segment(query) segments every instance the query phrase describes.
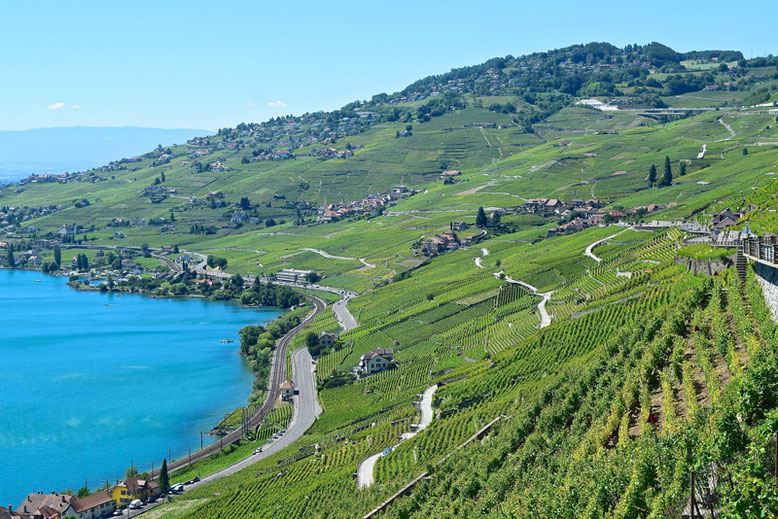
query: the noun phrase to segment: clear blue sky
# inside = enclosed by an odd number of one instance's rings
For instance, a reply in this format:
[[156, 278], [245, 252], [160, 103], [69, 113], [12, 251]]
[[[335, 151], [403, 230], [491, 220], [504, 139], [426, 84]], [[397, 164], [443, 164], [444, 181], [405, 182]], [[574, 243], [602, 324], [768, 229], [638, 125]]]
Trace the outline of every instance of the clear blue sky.
[[559, 0], [552, 2], [513, 0], [384, 2], [360, 1], [220, 1], [134, 0], [125, 2], [80, 0], [76, 2], [37, 0], [0, 3], [0, 64], [4, 67], [0, 87], [0, 129], [80, 125], [121, 125], [213, 129], [285, 114], [336, 108], [356, 99], [367, 99], [376, 93], [397, 91], [420, 77], [479, 62], [495, 56], [515, 55], [592, 41], [608, 41], [618, 46], [659, 41], [681, 51], [717, 48], [741, 50], [746, 56], [778, 54], [778, 34], [768, 16], [775, 12], [774, 2], [765, 0], [737, 3], [720, 1], [590, 2]]

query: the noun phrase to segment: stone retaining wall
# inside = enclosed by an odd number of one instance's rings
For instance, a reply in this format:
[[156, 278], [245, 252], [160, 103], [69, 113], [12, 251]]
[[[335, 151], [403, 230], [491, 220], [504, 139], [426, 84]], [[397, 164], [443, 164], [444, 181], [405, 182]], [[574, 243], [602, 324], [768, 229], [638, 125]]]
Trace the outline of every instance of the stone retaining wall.
[[766, 304], [770, 308], [773, 319], [778, 322], [778, 270], [757, 262], [753, 262], [754, 271], [761, 286]]

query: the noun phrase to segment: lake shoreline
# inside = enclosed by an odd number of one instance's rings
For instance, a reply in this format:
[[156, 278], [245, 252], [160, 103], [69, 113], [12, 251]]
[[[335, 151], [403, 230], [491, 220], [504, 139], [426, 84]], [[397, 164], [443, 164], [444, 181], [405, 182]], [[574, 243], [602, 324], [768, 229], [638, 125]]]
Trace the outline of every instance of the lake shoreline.
[[[213, 322], [219, 322], [221, 328], [228, 330], [224, 332], [214, 332], [212, 329], [210, 333], [211, 337], [210, 340], [203, 337], [204, 334], [200, 334], [196, 332], [192, 333], [191, 326], [183, 324], [188, 330], [188, 335], [195, 340], [198, 348], [209, 350], [216, 352], [221, 351], [220, 355], [226, 355], [240, 361], [229, 361], [224, 365], [237, 365], [239, 364], [245, 367], [240, 369], [244, 374], [239, 377], [247, 377], [244, 383], [241, 383], [236, 386], [232, 384], [225, 386], [213, 380], [208, 381], [210, 385], [217, 384], [217, 389], [222, 388], [216, 393], [234, 393], [236, 390], [241, 396], [239, 397], [240, 403], [237, 401], [231, 403], [221, 398], [216, 398], [213, 402], [223, 401], [226, 404], [222, 406], [210, 404], [200, 406], [194, 406], [194, 413], [189, 415], [185, 420], [202, 424], [197, 426], [209, 431], [235, 410], [247, 405], [247, 399], [251, 391], [252, 384], [257, 378], [257, 373], [252, 370], [245, 362], [245, 356], [239, 355], [239, 348], [234, 348], [226, 349], [212, 346], [215, 341], [224, 342], [228, 337], [237, 336], [237, 330], [244, 326], [261, 324], [262, 326], [266, 326], [271, 323], [275, 322], [289, 313], [287, 310], [281, 308], [264, 306], [260, 307], [247, 307], [234, 300], [212, 300], [197, 294], [189, 294], [185, 296], [162, 296], [154, 294], [148, 294], [141, 291], [127, 292], [121, 291], [103, 292], [96, 288], [92, 288], [85, 290], [70, 286], [69, 283], [53, 283], [53, 279], [49, 285], [48, 290], [44, 289], [38, 289], [33, 287], [40, 287], [47, 283], [35, 283], [35, 281], [43, 281], [42, 275], [40, 279], [36, 279], [36, 275], [43, 274], [50, 275], [59, 278], [68, 277], [68, 274], [44, 273], [33, 269], [15, 268], [11, 269], [7, 268], [0, 268], [0, 270], [5, 271], [12, 276], [14, 271], [18, 271], [18, 273], [25, 275], [28, 279], [21, 279], [13, 283], [9, 280], [9, 282], [3, 286], [7, 288], [5, 296], [13, 296], [14, 289], [17, 296], [28, 300], [35, 299], [35, 294], [42, 293], [56, 293], [63, 294], [62, 289], [56, 286], [69, 285], [67, 289], [73, 293], [105, 293], [111, 296], [129, 296], [134, 295], [146, 297], [150, 301], [157, 301], [162, 302], [166, 300], [197, 304], [198, 302], [219, 303], [225, 304], [215, 306], [220, 307], [215, 313], [209, 306], [211, 305], [205, 305], [194, 307], [199, 310], [193, 314], [183, 308], [181, 310], [173, 309], [173, 312], [177, 315], [175, 319], [185, 324], [188, 319], [185, 317], [191, 315], [192, 322], [201, 321], [195, 324], [203, 325], [205, 321], [216, 320]], [[48, 316], [45, 312], [45, 304], [38, 305], [31, 303], [31, 310], [25, 310], [18, 306], [11, 304], [8, 308], [16, 311], [7, 312], [6, 317], [11, 324], [9, 326], [13, 328], [17, 335], [25, 336], [27, 331], [34, 335], [38, 331], [32, 323], [36, 321], [38, 316], [44, 315]], [[116, 310], [105, 310], [112, 315], [125, 315], [121, 322], [117, 324], [120, 328], [129, 323], [134, 323], [153, 330], [157, 329], [152, 323], [145, 320], [132, 317], [132, 312], [128, 313], [126, 309], [120, 311]], [[243, 324], [230, 325], [228, 320], [224, 320], [218, 317], [219, 314], [238, 312], [247, 312], [243, 314]], [[67, 299], [60, 296], [44, 297], [49, 300], [51, 305], [56, 305], [61, 304], [62, 308], [61, 311], [67, 314], [69, 305]], [[19, 397], [20, 408], [31, 405], [34, 407], [39, 405], [44, 406], [43, 402], [51, 402], [45, 399], [39, 404], [35, 404], [37, 398], [27, 398], [23, 395]], [[153, 313], [157, 311], [152, 308], [146, 308], [148, 304], [136, 299], [132, 302], [128, 300], [125, 304], [137, 308], [144, 309], [146, 313]], [[117, 468], [111, 469], [109, 464], [103, 466], [109, 467], [107, 471], [100, 467], [89, 469], [83, 469], [83, 471], [94, 476], [113, 472]], [[180, 349], [170, 344], [164, 352], [160, 351], [166, 357], [176, 357], [180, 356]], [[78, 300], [81, 304], [86, 303], [87, 307], [91, 308], [89, 312], [94, 315], [103, 313], [101, 311], [97, 313], [95, 309], [102, 301], [95, 302], [93, 298], [91, 301]], [[79, 421], [87, 421], [81, 415], [81, 408], [82, 402], [78, 400], [73, 400], [76, 404], [71, 404], [74, 413], [79, 417]], [[200, 376], [197, 371], [188, 371], [185, 368], [180, 375], [188, 379], [197, 380], [191, 378]], [[37, 341], [23, 340], [25, 341], [14, 343], [9, 341], [8, 346], [14, 348], [37, 342]], [[51, 490], [60, 490], [66, 486], [68, 481], [72, 481], [74, 478], [67, 478], [64, 483], [54, 483]], [[140, 435], [148, 434], [152, 439], [160, 434], [159, 430], [150, 429]], [[15, 456], [23, 456], [22, 447], [13, 447], [10, 452]], [[94, 355], [90, 354], [85, 355], [84, 359], [87, 359], [87, 365], [95, 362]], [[79, 317], [75, 321], [85, 320], [89, 321], [89, 317], [84, 313], [77, 313]], [[71, 355], [78, 355], [77, 350], [83, 351], [83, 347], [76, 350], [70, 348], [64, 348]], [[170, 436], [180, 435], [180, 431], [168, 430], [163, 432]], [[68, 339], [70, 335], [77, 335], [77, 331], [69, 335], [68, 331], [63, 331], [60, 338]], [[142, 454], [137, 458], [142, 459], [150, 459], [157, 458], [157, 454], [149, 456]], [[227, 378], [236, 379], [237, 374], [231, 376], [230, 373], [236, 373], [229, 368], [226, 372]], [[157, 371], [166, 369], [164, 365], [152, 362], [151, 365], [156, 366]], [[147, 364], [128, 360], [121, 360], [121, 364]], [[88, 399], [100, 395], [99, 391], [95, 391], [86, 395]], [[16, 415], [32, 423], [33, 419], [23, 414]], [[183, 445], [189, 444], [194, 446], [197, 440], [191, 439], [184, 442]], [[30, 487], [25, 491], [30, 491], [41, 486], [41, 482], [36, 482], [34, 487]], [[105, 440], [103, 447], [107, 448], [112, 447], [111, 441]], [[95, 336], [99, 335], [95, 328], [87, 325], [88, 329], [93, 330]], [[185, 366], [192, 359], [186, 358], [182, 358]], [[106, 303], [99, 306], [109, 307], [118, 305], [108, 304], [106, 299]], [[135, 388], [143, 387], [145, 388], [144, 384], [134, 384]], [[22, 357], [21, 361], [23, 366], [30, 362], [22, 360], [26, 357]], [[133, 426], [137, 427], [142, 421], [138, 419]], [[132, 375], [134, 372], [122, 373], [122, 376]], [[122, 421], [128, 419], [123, 416], [116, 419]], [[263, 311], [266, 315], [267, 320], [262, 318]], [[172, 441], [169, 443], [181, 445], [181, 443]], [[196, 317], [197, 313], [203, 314], [203, 317]], [[96, 349], [97, 357], [100, 357], [100, 352]], [[162, 449], [158, 448], [152, 450], [162, 452]], [[116, 459], [116, 455], [111, 455], [110, 459]], [[255, 314], [250, 310], [256, 310], [260, 313]], [[236, 338], [230, 342], [238, 342], [238, 338]], [[148, 438], [140, 443], [148, 443]], [[179, 457], [181, 447], [175, 447], [179, 452]], [[75, 473], [82, 469], [77, 470], [72, 470], [71, 473]], [[14, 368], [8, 367], [9, 371], [14, 371]], [[28, 282], [31, 286], [29, 288], [25, 286]], [[161, 333], [166, 333], [164, 329], [160, 329]], [[237, 310], [229, 310], [229, 307], [235, 308]], [[97, 486], [93, 482], [90, 486], [90, 489], [93, 485]], [[67, 372], [63, 375], [71, 376]], [[141, 473], [144, 467], [141, 464]], [[41, 480], [45, 481], [47, 479], [42, 477]], [[210, 317], [214, 312], [216, 316]], [[214, 369], [213, 364], [209, 368]], [[146, 411], [142, 415], [147, 416]], [[75, 425], [76, 420], [72, 419]], [[214, 337], [214, 333], [219, 334]], [[221, 367], [222, 373], [225, 373]], [[180, 310], [184, 311], [183, 315]], [[44, 313], [38, 314], [39, 311]], [[245, 316], [249, 316], [247, 320]], [[189, 395], [187, 391], [187, 399]], [[171, 429], [175, 429], [174, 425]], [[74, 449], [78, 449], [77, 445]]]

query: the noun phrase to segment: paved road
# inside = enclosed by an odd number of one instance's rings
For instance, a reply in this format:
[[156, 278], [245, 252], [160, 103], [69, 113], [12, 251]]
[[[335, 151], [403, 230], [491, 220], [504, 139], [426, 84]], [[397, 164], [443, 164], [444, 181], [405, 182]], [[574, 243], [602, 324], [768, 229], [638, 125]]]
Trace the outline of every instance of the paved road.
[[[517, 284], [531, 291], [532, 295], [543, 297], [537, 307], [540, 317], [539, 328], [544, 328], [550, 325], [552, 318], [546, 309], [546, 304], [550, 299], [554, 292], [555, 291], [540, 293], [537, 288], [523, 281], [514, 279], [505, 275], [503, 279], [509, 283]], [[493, 274], [495, 278], [500, 279], [500, 275], [505, 273], [502, 270]]]
[[340, 300], [333, 305], [333, 310], [344, 332], [356, 328], [359, 324], [349, 311], [346, 306], [352, 296], [348, 294], [344, 294]]
[[[322, 411], [317, 398], [315, 367], [307, 348], [300, 348], [291, 355], [293, 379], [300, 393], [293, 398], [294, 405], [292, 418], [285, 434], [278, 439], [266, 442], [261, 453], [251, 455], [215, 473], [205, 477], [198, 482], [185, 487], [185, 492], [235, 473], [287, 447], [302, 437], [307, 429], [311, 427]], [[271, 369], [271, 387], [264, 404], [250, 419], [251, 428], [259, 426], [280, 397], [279, 386], [285, 375], [286, 351], [293, 337], [307, 326], [326, 306], [324, 302], [314, 296], [305, 295], [314, 303], [314, 310], [303, 322], [280, 339], [274, 354], [274, 363]], [[191, 455], [193, 462], [211, 454], [219, 449], [218, 441]], [[164, 499], [154, 503], [148, 504], [138, 511], [133, 512], [132, 516], [139, 515], [162, 504]], [[225, 445], [240, 438], [240, 430], [235, 430], [224, 438]], [[175, 460], [169, 465], [171, 471], [180, 466], [184, 466], [190, 461], [187, 459]]]
[[551, 324], [551, 317], [548, 313], [546, 309], [546, 304], [550, 299], [554, 292], [554, 291], [544, 293], [540, 294], [543, 298], [541, 302], [537, 306], [540, 316], [541, 321], [539, 327], [541, 329], [546, 327]]
[[[434, 393], [438, 387], [437, 384], [426, 389], [419, 404], [420, 419], [414, 432], [407, 432], [402, 434], [400, 442], [391, 447], [392, 451], [403, 442], [411, 438], [428, 427], [433, 419], [432, 401]], [[374, 483], [374, 467], [379, 458], [383, 456], [384, 450], [363, 460], [360, 464], [357, 470], [357, 482], [358, 488], [366, 488], [370, 486]]]
[[[291, 330], [278, 341], [273, 357], [271, 368], [269, 390], [264, 403], [249, 419], [249, 425], [252, 429], [258, 427], [264, 420], [275, 405], [280, 395], [280, 385], [284, 379], [286, 371], [286, 352], [292, 339], [306, 327], [326, 306], [322, 300], [314, 296], [305, 295], [314, 305], [314, 310], [297, 326]], [[208, 457], [221, 449], [220, 444], [228, 445], [240, 439], [242, 435], [240, 428], [227, 433], [222, 442], [215, 442], [193, 453], [190, 461], [195, 462]], [[190, 458], [186, 457], [174, 460], [167, 465], [171, 472], [189, 464]]]
[[584, 254], [599, 263], [603, 260], [600, 258], [593, 253], [593, 249], [597, 246], [633, 228], [631, 227], [627, 227], [619, 232], [605, 238], [596, 241], [592, 243], [585, 249]]

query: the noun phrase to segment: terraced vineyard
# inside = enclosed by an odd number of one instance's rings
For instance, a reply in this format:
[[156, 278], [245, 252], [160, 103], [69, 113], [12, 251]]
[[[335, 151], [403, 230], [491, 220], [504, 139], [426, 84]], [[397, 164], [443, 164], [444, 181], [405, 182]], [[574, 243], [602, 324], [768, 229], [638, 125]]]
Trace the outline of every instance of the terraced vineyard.
[[[263, 284], [282, 268], [313, 269], [324, 286], [359, 292], [347, 305], [360, 326], [340, 334], [339, 343], [314, 361], [322, 414], [296, 443], [244, 469], [175, 498], [192, 506], [160, 509], [162, 518], [359, 518], [379, 506], [375, 517], [422, 518], [552, 517], [679, 518], [684, 512], [693, 470], [706, 517], [778, 517], [778, 493], [772, 480], [774, 434], [778, 431], [778, 331], [752, 269], [743, 284], [732, 267], [714, 276], [694, 274], [675, 261], [681, 247], [726, 206], [741, 213], [735, 227], [775, 233], [778, 150], [775, 113], [768, 107], [720, 107], [721, 101], [775, 96], [775, 66], [748, 61], [691, 68], [678, 80], [730, 82], [735, 89], [664, 96], [668, 72], [598, 78], [642, 105], [604, 111], [587, 108], [549, 81], [545, 92], [527, 92], [518, 80], [539, 54], [520, 62], [513, 58], [456, 74], [485, 76], [460, 88], [458, 76], [445, 83], [461, 94], [425, 92], [426, 104], [399, 94], [397, 99], [353, 106], [326, 121], [334, 126], [352, 119], [353, 131], [337, 132], [331, 145], [353, 153], [345, 158], [317, 157], [311, 139], [295, 141], [296, 160], [251, 161], [248, 135], [214, 137], [213, 148], [200, 152], [199, 145], [173, 147], [169, 164], [156, 166], [149, 155], [103, 180], [62, 184], [28, 183], [20, 190], [0, 188], [0, 207], [64, 206], [55, 213], [19, 219], [39, 231], [13, 230], [26, 251], [34, 238], [51, 238], [64, 223], [90, 224], [89, 247], [179, 246], [179, 254], [202, 253], [225, 259], [228, 274], [263, 276]], [[365, 202], [350, 216], [322, 224], [317, 208], [379, 196], [400, 183], [412, 196], [394, 197], [376, 211]], [[361, 356], [375, 348], [393, 348], [391, 368], [367, 377], [353, 373]], [[388, 452], [419, 421], [418, 394], [435, 384], [432, 425]], [[262, 441], [291, 422], [291, 405], [276, 407], [257, 433]], [[354, 475], [361, 461], [379, 452], [372, 487], [358, 490]], [[313, 333], [342, 331], [330, 305], [306, 330]], [[673, 179], [664, 187], [648, 185], [649, 167], [662, 167], [666, 156]], [[586, 213], [604, 223], [567, 234], [556, 229]], [[189, 156], [223, 160], [229, 168], [194, 173]], [[709, 111], [645, 113], [661, 99], [678, 107], [703, 106]], [[138, 193], [161, 183], [176, 194], [153, 204]], [[136, 258], [148, 276], [171, 274], [157, 258]], [[115, 209], [137, 222], [123, 227], [127, 238], [115, 238]], [[538, 197], [562, 200], [562, 209], [524, 203]], [[214, 462], [225, 465], [251, 446], [243, 444]], [[559, 62], [575, 68], [598, 57], [594, 54]], [[443, 247], [430, 249], [447, 230], [459, 235]], [[224, 428], [240, 424], [241, 409], [224, 419]], [[306, 346], [306, 333], [293, 338], [289, 352]], [[94, 248], [73, 248], [100, 264]], [[211, 298], [226, 298], [218, 278]], [[162, 284], [168, 293], [179, 281], [171, 275]], [[453, 97], [458, 101], [444, 110], [433, 105]], [[71, 201], [90, 196], [91, 204], [78, 208]], [[296, 121], [278, 118], [277, 126], [292, 128]], [[197, 230], [204, 223], [214, 227], [208, 235]], [[54, 251], [45, 250], [42, 260], [51, 263]], [[420, 83], [437, 88], [437, 76]], [[442, 170], [459, 171], [444, 182]], [[153, 183], [163, 169], [168, 178]]]

